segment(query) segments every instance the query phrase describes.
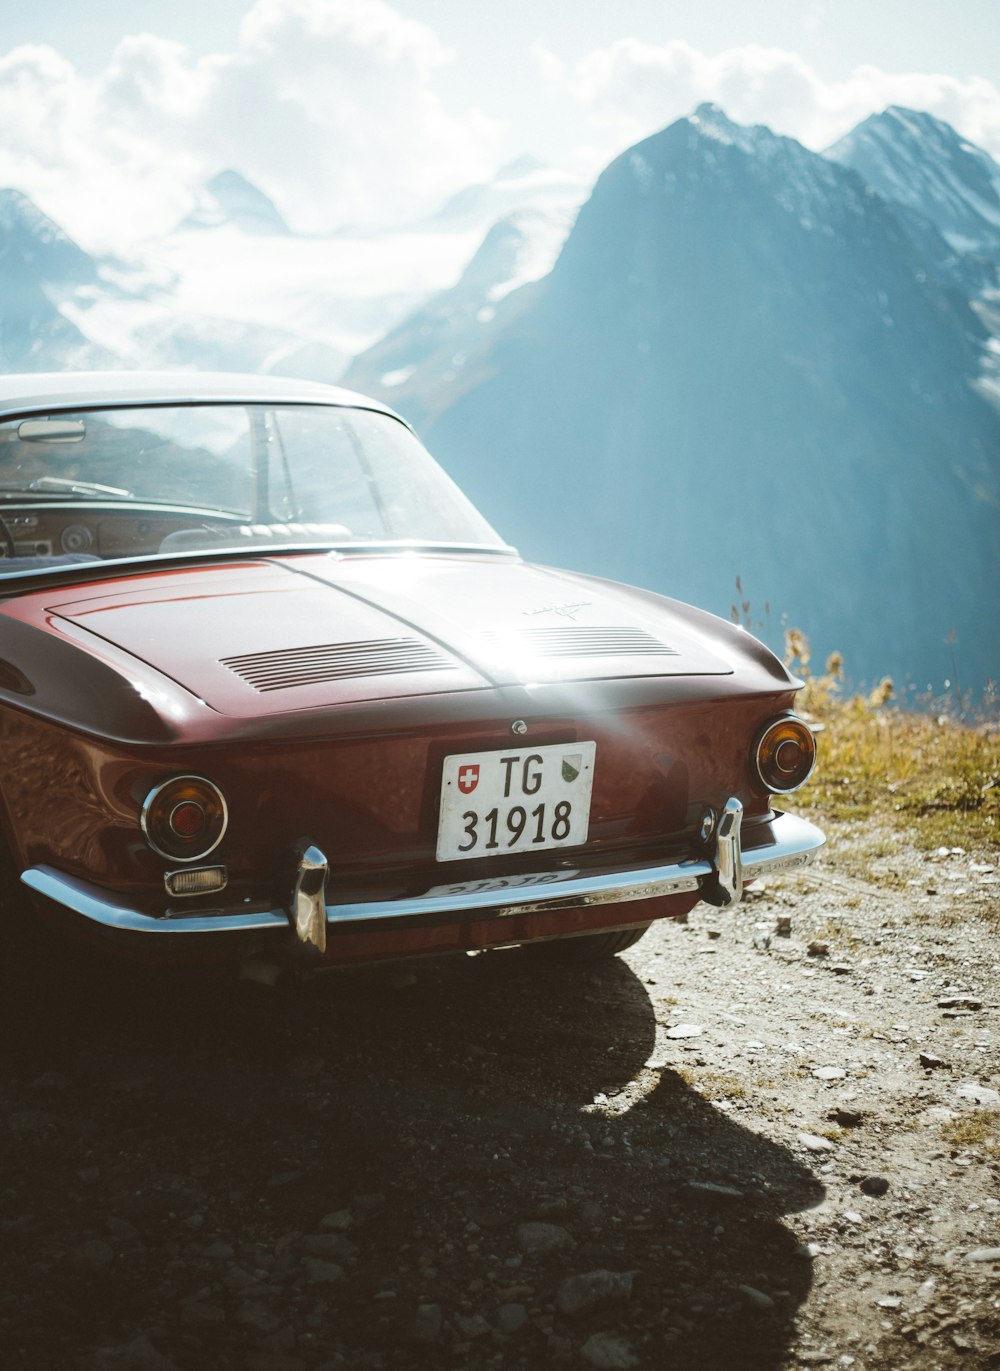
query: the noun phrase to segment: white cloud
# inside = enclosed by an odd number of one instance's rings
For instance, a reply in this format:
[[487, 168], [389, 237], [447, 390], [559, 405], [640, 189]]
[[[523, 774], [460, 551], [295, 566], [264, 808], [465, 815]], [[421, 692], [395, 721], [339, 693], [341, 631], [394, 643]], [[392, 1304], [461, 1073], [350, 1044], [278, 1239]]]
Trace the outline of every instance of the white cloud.
[[22, 188], [89, 247], [122, 247], [146, 233], [169, 227], [187, 208], [197, 182], [228, 165], [237, 168], [273, 196], [295, 226], [318, 232], [347, 220], [373, 220], [421, 212], [459, 185], [487, 174], [495, 163], [502, 125], [478, 112], [448, 110], [434, 88], [435, 74], [451, 57], [428, 26], [403, 17], [383, 0], [257, 0], [243, 22], [236, 51], [196, 57], [179, 44], [148, 34], [129, 36], [118, 45], [103, 73], [87, 78], [50, 47], [20, 47], [0, 58], [0, 183]]
[[765, 124], [818, 150], [830, 144], [865, 117], [895, 103], [933, 112], [1000, 159], [1000, 90], [990, 81], [975, 77], [962, 80], [943, 74], [887, 72], [873, 66], [859, 66], [844, 80], [827, 80], [795, 52], [749, 44], [710, 56], [680, 40], [653, 46], [627, 37], [591, 53], [568, 69], [552, 53], [536, 53], [536, 64], [543, 78], [573, 97], [588, 112], [594, 137], [583, 154], [600, 160], [686, 114], [701, 101], [716, 101], [737, 122]]

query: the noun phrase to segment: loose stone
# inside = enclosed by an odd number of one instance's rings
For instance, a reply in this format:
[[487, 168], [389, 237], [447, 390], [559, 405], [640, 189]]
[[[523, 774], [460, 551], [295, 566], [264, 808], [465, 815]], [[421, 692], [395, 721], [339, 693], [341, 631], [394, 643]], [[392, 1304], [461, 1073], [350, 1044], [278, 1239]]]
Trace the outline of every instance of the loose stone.
[[958, 1099], [968, 1101], [980, 1106], [991, 1107], [1000, 1106], [1000, 1092], [974, 1083], [968, 1083], [959, 1087], [956, 1093]]
[[813, 1069], [812, 1073], [813, 1077], [820, 1080], [831, 1081], [845, 1078], [847, 1074], [846, 1069], [838, 1067], [828, 1066], [824, 1066]]
[[833, 1150], [833, 1144], [830, 1140], [808, 1132], [801, 1132], [798, 1136], [801, 1143], [806, 1149], [815, 1152], [824, 1152]]
[[470, 1316], [456, 1315], [453, 1321], [463, 1337], [469, 1339], [476, 1339], [490, 1334], [492, 1330], [484, 1318], [479, 1313]]
[[517, 1232], [518, 1244], [524, 1253], [543, 1253], [566, 1247], [572, 1243], [572, 1237], [566, 1229], [558, 1225], [540, 1221], [519, 1224]]
[[312, 1257], [306, 1257], [303, 1261], [303, 1265], [309, 1284], [324, 1284], [339, 1281], [344, 1275], [343, 1269], [339, 1264]]
[[72, 1264], [82, 1270], [93, 1271], [104, 1270], [114, 1262], [115, 1250], [106, 1242], [100, 1239], [94, 1238], [80, 1243], [71, 1253]]
[[411, 1331], [412, 1338], [417, 1341], [428, 1343], [437, 1341], [441, 1334], [443, 1322], [443, 1312], [440, 1305], [428, 1303], [419, 1305], [414, 1320]]
[[919, 1053], [919, 1059], [921, 1066], [927, 1069], [935, 1069], [947, 1067], [947, 1063], [941, 1058], [929, 1053]]
[[581, 1356], [587, 1364], [608, 1371], [628, 1371], [639, 1366], [639, 1362], [628, 1343], [623, 1339], [604, 1333], [595, 1333], [581, 1347]]
[[830, 1112], [828, 1117], [841, 1126], [851, 1128], [860, 1126], [864, 1117], [862, 1111], [842, 1106], [836, 1106]]
[[749, 1285], [740, 1284], [737, 1288], [747, 1306], [753, 1309], [762, 1311], [774, 1308], [774, 1300], [765, 1293]]
[[498, 1332], [506, 1336], [510, 1336], [518, 1332], [528, 1321], [528, 1312], [524, 1305], [519, 1303], [508, 1303], [500, 1306], [496, 1312], [495, 1321]]
[[215, 1326], [225, 1323], [226, 1319], [225, 1310], [219, 1306], [195, 1299], [182, 1301], [180, 1315], [181, 1323], [191, 1327], [206, 1327]]
[[632, 1272], [614, 1272], [603, 1268], [591, 1272], [568, 1276], [560, 1282], [556, 1295], [556, 1305], [559, 1312], [573, 1318], [600, 1305], [629, 1298], [632, 1292], [633, 1276]]
[[887, 1178], [879, 1176], [870, 1176], [863, 1179], [860, 1184], [860, 1188], [866, 1195], [874, 1197], [880, 1197], [885, 1195], [889, 1189], [889, 1182]]
[[301, 1245], [302, 1251], [311, 1256], [342, 1263], [354, 1260], [358, 1254], [358, 1248], [354, 1243], [337, 1233], [309, 1235], [302, 1239]]
[[694, 1024], [682, 1023], [669, 1028], [666, 1032], [665, 1036], [669, 1039], [685, 1039], [700, 1036], [704, 1031], [702, 1027]]

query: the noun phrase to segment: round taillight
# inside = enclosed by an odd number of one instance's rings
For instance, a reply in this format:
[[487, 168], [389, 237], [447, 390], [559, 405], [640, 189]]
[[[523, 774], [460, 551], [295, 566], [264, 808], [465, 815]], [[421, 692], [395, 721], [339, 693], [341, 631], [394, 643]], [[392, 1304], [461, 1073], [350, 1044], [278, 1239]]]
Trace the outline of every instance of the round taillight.
[[753, 761], [758, 778], [765, 789], [773, 793], [788, 793], [800, 787], [809, 777], [816, 762], [816, 741], [811, 729], [800, 719], [793, 715], [786, 715], [771, 722], [763, 730], [754, 744]]
[[154, 788], [145, 798], [140, 817], [140, 825], [148, 843], [159, 855], [173, 860], [190, 861], [199, 860], [213, 851], [222, 840], [228, 821], [227, 805], [221, 792], [212, 782], [200, 777], [187, 775], [174, 778]]

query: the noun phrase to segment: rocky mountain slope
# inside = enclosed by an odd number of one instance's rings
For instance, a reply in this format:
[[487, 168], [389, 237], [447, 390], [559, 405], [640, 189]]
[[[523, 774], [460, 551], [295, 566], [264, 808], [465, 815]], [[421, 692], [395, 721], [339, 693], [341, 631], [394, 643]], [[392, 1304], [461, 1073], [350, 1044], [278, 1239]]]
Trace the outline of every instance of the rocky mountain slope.
[[[891, 205], [854, 171], [760, 127], [743, 129], [707, 105], [623, 154], [602, 174], [549, 277], [506, 302], [507, 310], [471, 347], [456, 349], [450, 370], [409, 386], [405, 404], [445, 463], [501, 529], [529, 556], [638, 582], [726, 613], [739, 575], [755, 621], [779, 643], [781, 619], [808, 626], [820, 651], [843, 650], [854, 680], [889, 674], [940, 689], [955, 661], [967, 685], [997, 671], [1000, 633], [984, 614], [1000, 538], [1000, 418], [983, 384], [988, 333], [965, 294], [928, 263], [925, 246], [949, 253], [934, 224], [924, 222], [921, 242]], [[349, 376], [377, 391], [379, 377], [363, 356]]]

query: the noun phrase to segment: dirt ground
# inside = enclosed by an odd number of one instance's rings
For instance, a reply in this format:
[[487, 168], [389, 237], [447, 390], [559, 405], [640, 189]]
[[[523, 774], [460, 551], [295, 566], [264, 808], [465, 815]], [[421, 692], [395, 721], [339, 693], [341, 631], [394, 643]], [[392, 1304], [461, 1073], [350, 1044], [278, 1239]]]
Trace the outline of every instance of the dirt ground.
[[944, 850], [930, 857], [842, 830], [820, 865], [768, 885], [729, 914], [699, 906], [686, 925], [658, 925], [627, 955], [581, 970], [509, 952], [334, 975], [270, 988], [232, 978], [149, 978], [80, 961], [50, 970], [8, 959], [3, 969], [0, 1099], [0, 1365], [64, 1371], [333, 1371], [337, 1368], [643, 1368], [647, 1371], [1000, 1367], [1000, 1073], [998, 1069], [1000, 871], [986, 855]]

